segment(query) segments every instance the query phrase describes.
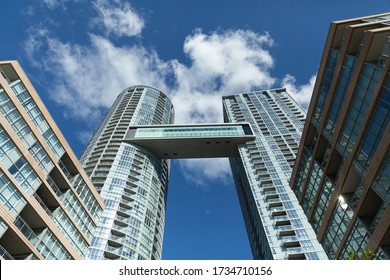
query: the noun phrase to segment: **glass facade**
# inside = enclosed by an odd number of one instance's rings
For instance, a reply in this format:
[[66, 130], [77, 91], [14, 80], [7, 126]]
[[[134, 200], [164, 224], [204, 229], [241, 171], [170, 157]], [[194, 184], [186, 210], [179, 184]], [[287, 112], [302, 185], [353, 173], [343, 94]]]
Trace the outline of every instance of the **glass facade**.
[[355, 167], [365, 174], [367, 171], [367, 169], [373, 159], [378, 146], [382, 139], [385, 130], [388, 126], [390, 119], [390, 74], [387, 74], [387, 78], [382, 88], [378, 101], [370, 118], [369, 123], [367, 127], [364, 132], [363, 139], [359, 147], [358, 152], [355, 158]]
[[352, 102], [347, 113], [337, 146], [338, 151], [346, 158], [348, 159], [356, 142], [358, 134], [363, 124], [366, 115], [367, 115], [369, 106], [378, 83], [378, 81], [383, 71], [383, 67], [374, 65], [370, 63], [366, 63], [363, 68], [358, 80], [352, 100]]
[[328, 259], [325, 254], [305, 216], [303, 211], [289, 185], [289, 180], [297, 151], [305, 117], [305, 113], [301, 108], [287, 93], [284, 89], [243, 93], [235, 95], [223, 97], [225, 122], [233, 123], [238, 122], [249, 122], [256, 137], [255, 141], [250, 141], [243, 145], [239, 146], [240, 157], [230, 159], [231, 165], [253, 255], [255, 259]]
[[[161, 255], [165, 216], [165, 211], [169, 166], [169, 161], [159, 159], [140, 147], [123, 142], [129, 126], [167, 124], [173, 123], [173, 106], [165, 94], [154, 88], [146, 86], [136, 86], [127, 89], [119, 95], [105, 118], [83, 153], [81, 159], [86, 171], [99, 191], [105, 203], [106, 207], [100, 219], [99, 225], [92, 240], [87, 259], [160, 259]], [[139, 129], [137, 137], [157, 137], [170, 132], [166, 130]]]
[[[306, 124], [304, 136], [300, 144], [302, 148], [291, 183], [292, 187], [329, 258], [336, 259], [347, 259], [351, 253], [362, 258], [363, 250], [369, 249], [375, 253], [374, 259], [389, 259], [390, 225], [384, 218], [389, 210], [389, 158], [390, 136], [389, 132], [390, 110], [390, 92], [389, 55], [390, 31], [387, 30], [389, 22], [377, 22], [390, 18], [386, 15], [336, 22], [332, 23], [325, 52], [327, 55], [321, 63], [323, 71], [319, 73], [312, 101], [314, 106]], [[375, 36], [367, 36], [371, 31]], [[326, 120], [320, 121], [322, 117]]]
[[341, 197], [331, 219], [328, 229], [325, 236], [324, 243], [323, 241], [324, 248], [328, 255], [331, 260], [335, 257], [335, 254], [341, 243], [341, 239], [342, 239], [347, 229], [349, 223], [352, 217], [353, 213], [352, 209], [348, 206]]
[[356, 57], [349, 55], [347, 55], [344, 59], [343, 65], [339, 77], [336, 87], [334, 91], [334, 96], [327, 116], [327, 120], [323, 132], [324, 136], [329, 140], [333, 134], [337, 119], [339, 115], [349, 84], [356, 60]]
[[310, 221], [316, 233], [318, 233], [318, 232], [326, 210], [329, 204], [329, 201], [333, 192], [335, 186], [332, 180], [328, 177], [326, 177], [323, 187], [321, 188], [319, 200], [316, 206], [315, 207], [314, 215], [311, 221]]
[[27, 202], [26, 201], [22, 196], [22, 195], [17, 189], [13, 183], [5, 176], [3, 172], [0, 171], [0, 200], [2, 204], [10, 213], [13, 217], [16, 217], [23, 209]]
[[23, 189], [27, 193], [32, 196], [38, 188], [40, 186], [41, 182], [36, 173], [33, 169], [31, 165], [27, 162], [25, 158], [20, 151], [9, 137], [2, 127], [0, 125], [0, 162], [4, 168], [7, 168], [9, 173], [14, 179]]
[[[91, 182], [82, 186], [82, 190], [78, 189], [81, 176], [81, 166], [77, 163], [77, 159], [66, 151], [67, 143], [61, 139], [55, 130], [55, 124], [39, 99], [37, 94], [24, 76], [20, 67], [16, 62], [0, 63], [1, 75], [0, 82], [0, 203], [8, 212], [4, 218], [2, 212], [0, 219], [0, 259], [83, 259], [90, 244], [92, 235], [97, 226], [97, 222], [103, 207], [103, 202], [93, 188]], [[27, 242], [31, 246], [21, 245]]]
[[319, 92], [319, 97], [318, 97], [316, 102], [315, 109], [311, 122], [316, 126], [317, 126], [323, 113], [323, 109], [325, 102], [326, 98], [327, 98], [333, 77], [335, 67], [336, 67], [339, 55], [339, 51], [333, 48], [329, 50], [329, 54], [325, 68], [324, 75], [321, 84]]
[[[197, 137], [214, 137], [221, 136], [238, 136], [245, 135], [244, 128], [240, 125], [238, 126], [218, 126], [196, 127], [187, 127], [155, 128], [137, 128], [135, 135], [136, 138], [166, 138]], [[248, 127], [249, 131], [251, 129]]]
[[373, 188], [380, 197], [388, 204], [390, 204], [390, 151], [388, 150], [379, 168], [378, 174], [373, 183]]
[[17, 81], [13, 83], [12, 82], [11, 87], [14, 93], [17, 97], [20, 102], [35, 125], [40, 131], [51, 149], [57, 156], [59, 158], [64, 154], [64, 150], [57, 138], [54, 134], [52, 130], [49, 126], [45, 118], [28, 91], [26, 89], [21, 81]]

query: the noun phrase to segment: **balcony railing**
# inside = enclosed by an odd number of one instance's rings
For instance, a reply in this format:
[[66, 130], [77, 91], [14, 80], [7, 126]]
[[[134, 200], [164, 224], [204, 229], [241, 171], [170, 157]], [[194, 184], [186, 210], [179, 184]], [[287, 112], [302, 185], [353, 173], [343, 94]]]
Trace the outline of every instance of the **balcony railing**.
[[14, 260], [14, 258], [7, 252], [5, 248], [0, 245], [0, 257], [5, 260]]
[[73, 177], [65, 165], [60, 159], [58, 163], [58, 164], [60, 168], [68, 179], [70, 180]]
[[107, 245], [105, 249], [105, 251], [115, 254], [119, 256], [120, 256], [122, 249], [122, 247], [115, 247], [108, 245]]
[[121, 244], [123, 244], [125, 240], [123, 236], [122, 237], [111, 234], [109, 236], [109, 240], [111, 240]]
[[122, 217], [122, 216], [117, 215], [116, 214], [115, 219], [122, 222], [127, 225], [129, 221], [129, 218]]
[[112, 227], [113, 229], [120, 232], [124, 234], [126, 234], [127, 230], [127, 227], [126, 226], [122, 226], [114, 224]]
[[132, 214], [131, 213], [131, 209], [128, 209], [123, 207], [119, 207], [118, 210], [119, 211], [128, 215]]
[[52, 189], [57, 195], [60, 199], [62, 198], [63, 194], [57, 185], [51, 177], [50, 174], [47, 179], [47, 182]]
[[26, 238], [33, 244], [38, 240], [38, 237], [25, 221], [19, 216], [18, 217], [14, 223], [15, 225]]
[[40, 197], [40, 196], [35, 193], [33, 197], [34, 197], [44, 210], [50, 217], [52, 214], [51, 210], [48, 208], [44, 202]]

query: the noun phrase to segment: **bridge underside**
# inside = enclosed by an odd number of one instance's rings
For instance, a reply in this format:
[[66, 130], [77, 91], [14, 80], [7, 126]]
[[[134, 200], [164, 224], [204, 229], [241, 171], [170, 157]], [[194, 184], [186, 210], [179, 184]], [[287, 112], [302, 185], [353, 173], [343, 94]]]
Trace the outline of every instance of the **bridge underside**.
[[248, 122], [240, 124], [224, 124], [180, 125], [166, 125], [144, 126], [130, 127], [125, 138], [125, 142], [137, 145], [146, 149], [161, 159], [199, 158], [232, 157], [239, 156], [238, 150], [238, 146], [256, 138]]

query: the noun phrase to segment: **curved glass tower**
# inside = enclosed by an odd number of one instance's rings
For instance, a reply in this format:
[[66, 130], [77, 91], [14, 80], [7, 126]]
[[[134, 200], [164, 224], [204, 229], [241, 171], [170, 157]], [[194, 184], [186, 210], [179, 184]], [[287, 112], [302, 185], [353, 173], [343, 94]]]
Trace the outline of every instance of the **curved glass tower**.
[[106, 207], [101, 216], [99, 225], [92, 240], [87, 259], [160, 259], [161, 255], [164, 226], [169, 167], [169, 161], [160, 159], [139, 146], [123, 142], [129, 126], [164, 124], [173, 124], [174, 114], [173, 105], [164, 93], [155, 88], [147, 86], [133, 86], [120, 93], [110, 110], [83, 153], [80, 160], [105, 203]]

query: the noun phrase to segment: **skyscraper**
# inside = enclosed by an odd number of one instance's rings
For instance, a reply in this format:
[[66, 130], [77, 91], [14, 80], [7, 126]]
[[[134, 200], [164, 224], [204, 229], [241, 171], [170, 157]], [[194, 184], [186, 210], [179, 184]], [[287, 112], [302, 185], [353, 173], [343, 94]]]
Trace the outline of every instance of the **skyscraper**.
[[329, 257], [333, 259], [347, 259], [351, 253], [361, 257], [363, 250], [369, 249], [375, 253], [375, 259], [390, 259], [390, 127], [390, 60], [388, 59], [390, 50], [390, 13], [334, 22], [331, 24], [310, 105], [290, 184], [320, 241]]
[[47, 110], [20, 66], [16, 61], [5, 61], [0, 63], [0, 259], [83, 259], [91, 242], [91, 238], [97, 226], [98, 220], [104, 206], [101, 199]]
[[159, 259], [161, 255], [162, 239], [163, 235], [168, 174], [168, 159], [183, 158], [230, 157], [244, 218], [255, 259], [323, 259], [327, 258], [303, 212], [288, 184], [298, 145], [305, 115], [303, 111], [287, 93], [284, 89], [247, 93], [223, 97], [226, 124], [173, 125], [173, 106], [165, 94], [154, 88], [146, 86], [134, 86], [123, 91], [117, 99], [88, 145], [81, 158], [86, 171], [99, 191], [106, 205], [105, 210], [101, 217], [100, 224], [93, 239], [88, 258], [93, 259]]
[[133, 86], [121, 92], [81, 156], [81, 162], [104, 201], [106, 208], [100, 219], [100, 224], [92, 241], [88, 256], [89, 259], [160, 259], [161, 255], [164, 226], [167, 191], [168, 187], [169, 161], [159, 159], [147, 150], [124, 141], [129, 126], [173, 123], [174, 115], [173, 107], [170, 101], [163, 92], [155, 88], [147, 86]]
[[254, 259], [327, 259], [326, 255], [317, 240], [315, 234], [307, 220], [303, 211], [289, 185], [289, 180], [294, 162], [305, 118], [305, 113], [301, 108], [288, 94], [285, 89], [277, 89], [261, 91], [240, 93], [223, 97], [224, 121], [230, 123], [249, 122], [257, 139], [238, 145], [239, 157], [230, 157], [230, 162], [245, 223]]

